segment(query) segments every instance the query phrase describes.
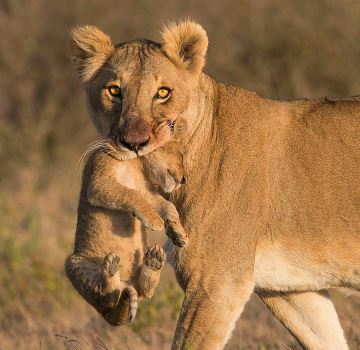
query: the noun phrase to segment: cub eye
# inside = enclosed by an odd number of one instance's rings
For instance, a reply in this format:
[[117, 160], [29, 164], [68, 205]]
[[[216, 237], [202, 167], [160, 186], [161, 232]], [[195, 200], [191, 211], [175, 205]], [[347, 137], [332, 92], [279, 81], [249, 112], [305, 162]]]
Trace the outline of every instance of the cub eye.
[[115, 85], [108, 87], [108, 90], [111, 96], [118, 97], [121, 95], [121, 91], [120, 87], [119, 87]]
[[157, 97], [160, 99], [164, 99], [168, 97], [169, 96], [171, 92], [170, 89], [166, 88], [167, 87], [163, 87], [159, 89], [157, 93]]

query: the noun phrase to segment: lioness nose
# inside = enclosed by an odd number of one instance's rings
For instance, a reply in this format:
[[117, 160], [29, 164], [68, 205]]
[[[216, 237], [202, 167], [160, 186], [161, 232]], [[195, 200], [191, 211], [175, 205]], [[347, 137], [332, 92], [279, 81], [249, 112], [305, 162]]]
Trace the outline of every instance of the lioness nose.
[[146, 145], [149, 141], [150, 136], [152, 129], [151, 122], [143, 118], [139, 117], [134, 117], [132, 118], [128, 118], [123, 124], [119, 130], [117, 139], [124, 147], [128, 149], [136, 152]]
[[121, 145], [128, 149], [136, 152], [140, 150], [142, 148], [146, 146], [149, 141], [149, 136], [146, 140], [145, 138], [144, 141], [139, 141], [135, 143], [131, 143], [129, 142], [125, 139], [120, 139], [120, 143], [123, 144]]

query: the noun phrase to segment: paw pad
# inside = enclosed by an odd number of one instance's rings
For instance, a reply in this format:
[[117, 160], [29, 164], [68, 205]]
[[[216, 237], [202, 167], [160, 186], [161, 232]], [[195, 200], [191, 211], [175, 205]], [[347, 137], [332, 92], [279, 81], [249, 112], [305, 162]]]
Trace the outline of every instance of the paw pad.
[[103, 265], [103, 272], [109, 276], [114, 276], [119, 269], [120, 257], [114, 254], [114, 253], [110, 253], [104, 258]]
[[154, 270], [159, 270], [163, 267], [166, 257], [166, 255], [162, 248], [158, 245], [148, 247], [146, 252], [145, 255], [145, 265], [153, 269]]

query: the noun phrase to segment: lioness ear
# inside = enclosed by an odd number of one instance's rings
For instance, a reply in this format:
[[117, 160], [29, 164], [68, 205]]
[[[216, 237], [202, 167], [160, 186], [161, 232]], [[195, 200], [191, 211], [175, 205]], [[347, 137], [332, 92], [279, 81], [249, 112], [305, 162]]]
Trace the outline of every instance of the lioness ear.
[[180, 66], [184, 66], [187, 70], [195, 74], [199, 74], [201, 71], [205, 64], [205, 56], [208, 44], [208, 39], [205, 30], [198, 24], [191, 21], [186, 21], [176, 24], [172, 24], [165, 26], [162, 32], [162, 48], [170, 59], [176, 64]]
[[72, 36], [71, 45], [73, 61], [84, 82], [90, 80], [104, 64], [113, 53], [115, 49], [109, 37], [95, 26], [86, 25], [84, 26], [77, 26], [72, 31]]

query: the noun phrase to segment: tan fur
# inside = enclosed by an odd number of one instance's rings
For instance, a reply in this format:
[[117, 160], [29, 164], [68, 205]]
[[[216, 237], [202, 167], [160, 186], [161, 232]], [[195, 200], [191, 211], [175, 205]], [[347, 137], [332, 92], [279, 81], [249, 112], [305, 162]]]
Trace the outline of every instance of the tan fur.
[[[185, 297], [172, 349], [222, 349], [230, 336], [234, 325], [251, 293], [255, 291], [262, 297], [271, 310], [298, 340], [308, 349], [346, 349], [346, 345], [340, 325], [330, 300], [318, 295], [317, 290], [333, 287], [345, 287], [360, 291], [360, 98], [337, 100], [326, 99], [286, 101], [275, 101], [262, 98], [250, 91], [216, 82], [205, 74], [178, 64], [184, 59], [178, 49], [185, 45], [191, 62], [203, 62], [207, 39], [200, 26], [188, 22], [173, 26], [164, 32], [162, 45], [144, 41], [129, 42], [118, 46], [106, 64], [108, 69], [101, 70], [96, 78], [88, 83], [87, 93], [92, 119], [102, 134], [113, 127], [123, 133], [127, 125], [121, 121], [131, 117], [131, 111], [135, 110], [144, 118], [156, 120], [162, 116], [171, 116], [183, 133], [179, 137], [184, 153], [184, 164], [188, 181], [186, 185], [175, 191], [173, 197], [190, 240], [185, 249], [170, 248], [168, 254], [172, 260], [179, 283], [185, 291]], [[118, 79], [124, 88], [123, 109], [111, 113], [100, 109], [101, 102], [96, 97], [109, 79]], [[165, 85], [174, 91], [166, 105], [153, 103], [157, 88]], [[189, 36], [197, 39], [189, 42]]]
[[71, 47], [73, 51], [73, 58], [75, 65], [83, 80], [85, 82], [91, 79], [105, 63], [109, 57], [113, 54], [114, 48], [109, 37], [95, 27], [87, 25], [85, 26], [80, 26], [73, 29], [72, 34], [73, 41]]
[[329, 295], [326, 291], [321, 291], [317, 292], [304, 292], [288, 294], [286, 293], [280, 295], [260, 294], [264, 302], [273, 313], [276, 314], [280, 321], [286, 324], [293, 336], [297, 338], [302, 346], [306, 349], [317, 349], [336, 350], [347, 349], [347, 344], [334, 307]]
[[198, 74], [201, 71], [205, 64], [205, 56], [208, 44], [208, 39], [205, 31], [200, 25], [190, 21], [186, 21], [179, 24], [174, 23], [164, 26], [162, 34], [163, 39], [162, 48], [168, 57], [181, 68], [183, 66], [194, 74]]
[[[151, 298], [159, 281], [160, 273], [165, 260], [165, 253], [158, 245], [146, 249], [146, 234], [139, 221], [153, 230], [162, 230], [166, 224], [170, 236], [178, 245], [181, 239], [186, 239], [175, 207], [161, 196], [149, 188], [151, 185], [146, 183], [145, 173], [154, 180], [153, 184], [158, 186], [163, 190], [168, 191], [174, 188], [174, 181], [180, 182], [183, 177], [182, 156], [175, 141], [160, 148], [171, 136], [167, 125], [160, 124], [156, 131], [154, 140], [144, 148], [144, 152], [157, 148], [149, 157], [152, 162], [146, 161], [147, 157], [127, 160], [129, 153], [120, 150], [108, 143], [103, 143], [101, 148], [95, 151], [89, 158], [85, 166], [78, 210], [78, 223], [76, 232], [74, 253], [67, 258], [65, 268], [68, 278], [83, 297], [101, 313], [108, 322], [114, 325], [119, 325], [134, 319], [139, 297]], [[161, 174], [161, 176], [150, 175], [152, 173]]]

